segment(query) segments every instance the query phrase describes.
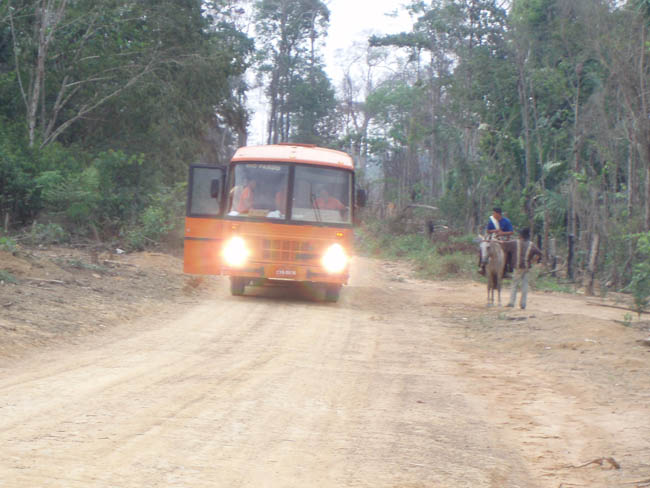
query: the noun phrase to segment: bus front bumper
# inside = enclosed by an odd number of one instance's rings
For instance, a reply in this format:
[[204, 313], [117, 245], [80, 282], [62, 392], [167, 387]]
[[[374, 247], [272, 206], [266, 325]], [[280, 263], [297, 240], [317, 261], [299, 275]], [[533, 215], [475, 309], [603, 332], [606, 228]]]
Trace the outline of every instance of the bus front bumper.
[[222, 271], [223, 275], [283, 281], [306, 282], [315, 282], [339, 284], [347, 284], [349, 279], [349, 269], [346, 268], [342, 273], [329, 273], [322, 267], [316, 266], [289, 264], [284, 264], [262, 263], [251, 262], [240, 268], [224, 267]]

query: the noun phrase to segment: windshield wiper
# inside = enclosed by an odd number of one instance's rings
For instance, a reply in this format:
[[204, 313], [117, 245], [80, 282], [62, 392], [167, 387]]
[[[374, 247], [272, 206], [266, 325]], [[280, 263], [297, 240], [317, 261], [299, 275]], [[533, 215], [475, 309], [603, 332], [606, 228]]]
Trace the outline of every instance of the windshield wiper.
[[316, 219], [318, 222], [322, 222], [322, 218], [320, 213], [320, 209], [315, 197], [314, 193], [310, 193], [310, 198], [312, 205], [315, 210]]

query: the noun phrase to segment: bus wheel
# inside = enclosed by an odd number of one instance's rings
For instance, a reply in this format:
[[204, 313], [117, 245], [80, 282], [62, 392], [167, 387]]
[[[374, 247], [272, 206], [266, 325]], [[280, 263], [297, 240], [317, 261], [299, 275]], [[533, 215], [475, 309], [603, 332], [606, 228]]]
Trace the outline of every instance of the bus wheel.
[[230, 287], [231, 295], [239, 296], [244, 294], [245, 287], [247, 283], [247, 279], [242, 277], [230, 276]]
[[341, 287], [341, 285], [333, 284], [328, 284], [325, 288], [325, 301], [330, 302], [337, 302], [339, 298]]

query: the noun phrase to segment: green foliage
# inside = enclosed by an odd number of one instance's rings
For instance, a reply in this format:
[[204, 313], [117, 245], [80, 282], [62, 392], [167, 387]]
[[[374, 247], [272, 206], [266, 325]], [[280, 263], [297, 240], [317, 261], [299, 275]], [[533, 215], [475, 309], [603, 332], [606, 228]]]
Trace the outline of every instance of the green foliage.
[[0, 282], [11, 283], [17, 283], [17, 279], [10, 272], [6, 270], [0, 269]]
[[54, 144], [42, 149], [30, 149], [18, 126], [10, 124], [3, 125], [0, 119], [0, 214], [7, 212], [13, 217], [12, 221], [24, 223], [39, 213], [45, 204], [41, 191], [42, 185], [39, 181], [40, 175], [44, 173], [43, 182], [54, 184], [53, 180], [72, 171], [78, 171], [83, 165], [83, 154], [72, 148], [66, 148], [59, 144]]
[[539, 269], [536, 268], [531, 271], [532, 275], [530, 282], [532, 288], [537, 290], [554, 292], [571, 294], [575, 294], [576, 290], [574, 285], [569, 283], [563, 283], [560, 279], [552, 277], [547, 274], [541, 274]]
[[155, 166], [141, 155], [129, 155], [121, 151], [107, 151], [99, 154], [88, 167], [78, 172], [55, 170], [42, 171], [35, 179], [35, 187], [50, 219], [54, 219], [61, 224], [36, 224], [30, 234], [34, 242], [58, 243], [68, 241], [71, 234], [83, 236], [99, 233], [106, 238], [123, 234], [130, 248], [139, 249], [160, 241], [162, 237], [177, 229], [182, 221], [185, 196], [185, 183], [177, 184], [170, 188], [161, 185]]
[[329, 20], [329, 10], [326, 4], [320, 0], [262, 0], [255, 3], [255, 16], [257, 37], [260, 47], [257, 58], [260, 78], [267, 77], [266, 92], [271, 107], [268, 138], [275, 142], [286, 142], [292, 137], [300, 138], [300, 142], [311, 141], [322, 143], [322, 136], [325, 131], [318, 127], [326, 122], [326, 114], [334, 108], [333, 95], [334, 91], [329, 80], [325, 75], [322, 61], [315, 49], [320, 47], [320, 41], [326, 34], [326, 30]]
[[639, 318], [650, 302], [650, 232], [639, 235], [636, 248], [638, 254], [639, 262], [634, 266], [631, 281], [628, 287], [633, 296], [634, 300], [635, 309], [639, 316]]
[[424, 106], [425, 91], [420, 87], [397, 81], [383, 84], [367, 97], [366, 103], [367, 109], [375, 118], [379, 122], [384, 125], [384, 136], [393, 146], [398, 148], [404, 146], [412, 145], [422, 141], [427, 129], [419, 122], [419, 118], [412, 116]]
[[[201, 159], [224, 163], [234, 145], [245, 136], [248, 117], [244, 98], [247, 88], [243, 75], [249, 64], [254, 43], [238, 26], [242, 8], [230, 0], [197, 1], [123, 2], [82, 0], [78, 2], [56, 2], [57, 16], [41, 15], [40, 9], [54, 7], [36, 2], [0, 2], [0, 217], [9, 214], [12, 227], [53, 218], [69, 231], [82, 235], [96, 226], [105, 237], [118, 233], [122, 227], [137, 221], [161, 183], [170, 186], [186, 176], [187, 162]], [[48, 52], [41, 69], [37, 53]], [[34, 100], [30, 86], [42, 88]], [[14, 12], [10, 23], [9, 8]]]
[[357, 241], [357, 248], [368, 254], [388, 259], [401, 260], [411, 262], [420, 277], [428, 278], [445, 279], [457, 277], [472, 277], [476, 267], [476, 254], [467, 252], [464, 244], [473, 243], [473, 236], [460, 236], [449, 241], [458, 245], [459, 251], [440, 253], [438, 248], [442, 246], [449, 248], [448, 243], [432, 243], [424, 235], [416, 234], [409, 234], [395, 235], [390, 233], [389, 226], [386, 222], [376, 221], [371, 221], [358, 232]]
[[623, 317], [623, 324], [627, 327], [631, 326], [633, 317], [629, 312], [626, 312]]
[[10, 253], [14, 253], [17, 249], [17, 242], [9, 237], [0, 237], [0, 251], [8, 252]]
[[33, 178], [34, 174], [38, 172], [40, 166], [39, 161], [34, 159], [27, 148], [26, 141], [22, 138], [18, 125], [9, 123], [5, 120], [0, 119], [0, 213], [10, 212], [14, 220], [24, 221], [33, 215], [40, 205]]
[[318, 124], [336, 107], [335, 91], [325, 73], [322, 66], [316, 66], [308, 72], [307, 78], [296, 80], [294, 90], [289, 94], [288, 109], [294, 116], [294, 124], [291, 138], [296, 141], [323, 145], [327, 143]]
[[69, 268], [87, 270], [103, 273], [108, 271], [108, 268], [103, 266], [85, 262], [85, 261], [79, 259], [73, 258], [55, 258], [54, 261], [56, 264], [63, 268]]
[[186, 187], [184, 183], [171, 188], [160, 188], [152, 197], [150, 203], [139, 216], [136, 224], [130, 226], [125, 233], [126, 247], [133, 250], [140, 250], [166, 242], [176, 246], [182, 241], [183, 229], [183, 218], [185, 207], [185, 197]]
[[42, 172], [36, 179], [36, 183], [41, 192], [41, 197], [47, 209], [51, 212], [64, 214], [69, 223], [77, 228], [81, 227], [88, 231], [87, 225], [99, 219], [97, 213], [99, 201], [99, 187], [98, 174], [96, 168], [90, 167], [79, 173], [73, 173], [63, 176], [59, 170]]
[[26, 235], [26, 242], [32, 245], [43, 245], [62, 244], [70, 241], [70, 236], [63, 228], [61, 225], [52, 222], [45, 224], [35, 223], [31, 225], [30, 230]]
[[467, 278], [472, 276], [476, 269], [476, 256], [463, 253], [455, 253], [442, 256], [435, 254], [417, 262], [419, 275], [425, 278], [445, 279], [462, 277]]
[[81, 234], [87, 233], [94, 227], [102, 228], [106, 235], [114, 234], [126, 223], [134, 221], [145, 206], [149, 195], [156, 188], [157, 180], [153, 166], [147, 163], [142, 155], [131, 156], [121, 151], [108, 151], [99, 154], [88, 167], [78, 172], [65, 172], [61, 170], [50, 170], [41, 172], [34, 180], [41, 200], [50, 214], [62, 216], [70, 228]]
[[101, 153], [93, 162], [93, 167], [97, 170], [98, 196], [98, 210], [102, 224], [119, 227], [121, 223], [126, 223], [134, 221], [139, 213], [144, 209], [146, 202], [146, 197], [157, 185], [156, 172], [152, 164], [145, 160], [144, 155], [129, 155], [121, 151], [109, 151]]
[[[8, 47], [15, 43], [16, 63], [23, 70], [14, 72], [13, 98], [21, 100], [20, 86], [43, 85], [42, 97], [32, 100], [29, 92], [25, 103], [36, 107], [25, 114], [31, 146], [45, 146], [57, 140], [96, 145], [97, 149], [123, 148], [132, 153], [147, 151], [164, 155], [158, 148], [164, 143], [167, 150], [175, 146], [168, 143], [187, 141], [189, 135], [198, 143], [205, 124], [213, 121], [215, 113], [226, 100], [237, 103], [231, 80], [242, 75], [252, 46], [251, 41], [236, 27], [224, 1], [211, 1], [212, 16], [203, 15], [204, 3], [194, 0], [179, 2], [164, 0], [157, 2], [114, 2], [110, 0], [85, 1], [57, 3], [57, 15], [41, 15], [40, 10], [47, 7], [32, 2], [19, 9], [20, 15], [13, 15], [11, 26], [0, 21]], [[161, 125], [173, 126], [184, 134], [166, 130], [158, 139], [154, 133]], [[141, 140], [154, 138], [158, 144], [140, 145]], [[37, 57], [44, 49], [49, 56], [42, 60]], [[115, 145], [101, 147], [109, 137]], [[13, 56], [7, 60], [13, 69]]]

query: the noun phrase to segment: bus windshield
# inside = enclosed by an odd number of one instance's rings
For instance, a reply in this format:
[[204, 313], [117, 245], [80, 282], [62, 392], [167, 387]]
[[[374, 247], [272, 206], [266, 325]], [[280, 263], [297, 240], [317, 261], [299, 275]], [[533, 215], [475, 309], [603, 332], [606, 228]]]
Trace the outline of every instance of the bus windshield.
[[344, 224], [351, 223], [350, 203], [351, 199], [352, 175], [348, 171], [322, 167], [296, 165], [294, 170], [293, 193], [289, 196], [289, 165], [280, 163], [237, 163], [230, 174], [229, 190], [226, 213], [230, 216], [286, 220], [290, 206], [292, 221], [305, 222]]
[[335, 223], [351, 223], [350, 205], [351, 197], [351, 174], [346, 171], [337, 170], [332, 168], [322, 168], [306, 166], [295, 166], [295, 179], [293, 188], [292, 211], [292, 220], [299, 221]]

